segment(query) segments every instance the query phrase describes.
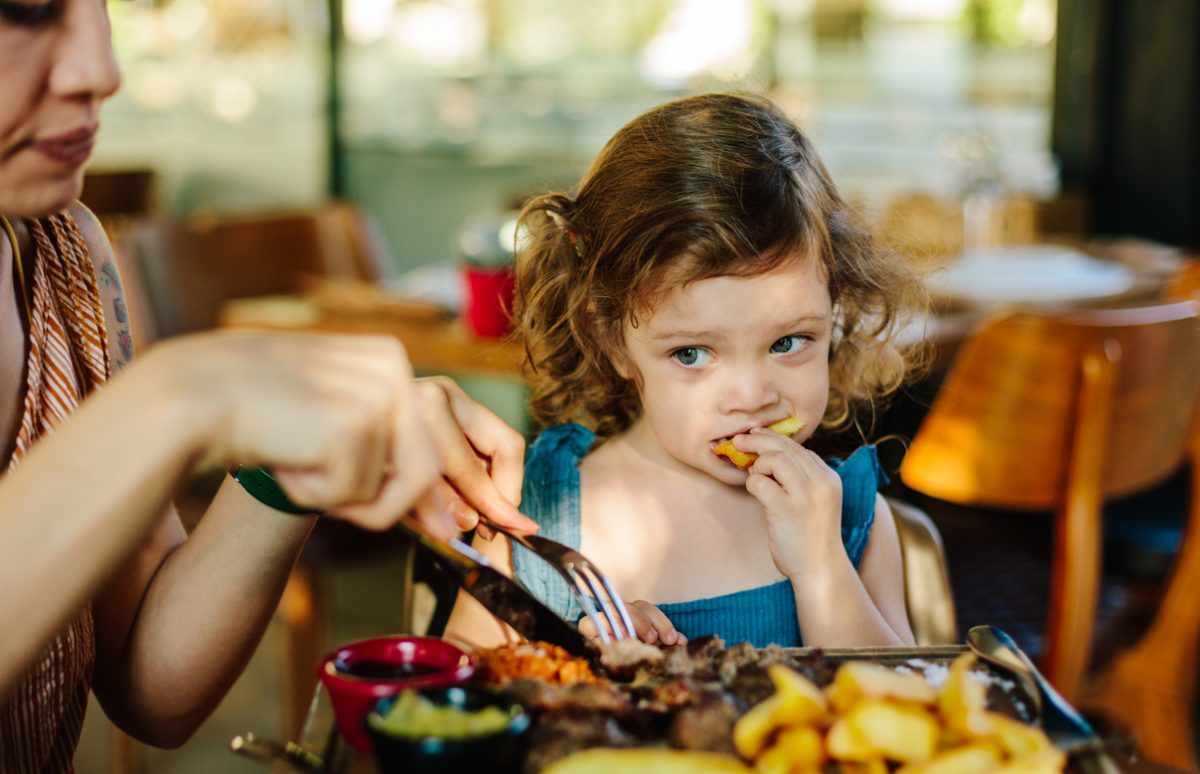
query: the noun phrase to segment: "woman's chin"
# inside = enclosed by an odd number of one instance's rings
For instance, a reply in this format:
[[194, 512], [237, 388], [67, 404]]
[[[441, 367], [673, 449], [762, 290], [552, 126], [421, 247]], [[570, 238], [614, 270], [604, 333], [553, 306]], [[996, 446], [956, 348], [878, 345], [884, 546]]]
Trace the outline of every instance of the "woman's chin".
[[77, 173], [42, 178], [36, 181], [20, 182], [10, 184], [0, 179], [0, 213], [13, 217], [26, 218], [40, 218], [63, 211], [81, 196], [83, 185], [83, 172], [81, 168]]

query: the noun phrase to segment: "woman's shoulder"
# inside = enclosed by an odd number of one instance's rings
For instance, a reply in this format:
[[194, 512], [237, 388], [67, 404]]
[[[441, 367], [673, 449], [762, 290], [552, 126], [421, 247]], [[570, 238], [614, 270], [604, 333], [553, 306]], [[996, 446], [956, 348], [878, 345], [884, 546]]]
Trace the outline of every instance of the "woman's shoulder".
[[83, 239], [89, 256], [98, 275], [100, 275], [104, 265], [113, 261], [113, 251], [105, 229], [95, 214], [85, 205], [81, 202], [75, 201], [68, 208], [65, 213], [74, 223]]

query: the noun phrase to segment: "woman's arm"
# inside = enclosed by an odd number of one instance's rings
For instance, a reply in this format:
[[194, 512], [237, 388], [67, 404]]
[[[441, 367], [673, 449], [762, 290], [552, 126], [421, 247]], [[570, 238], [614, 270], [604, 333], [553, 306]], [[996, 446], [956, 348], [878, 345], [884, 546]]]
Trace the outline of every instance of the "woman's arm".
[[[40, 441], [19, 467], [0, 479], [0, 627], [0, 695], [52, 636], [109, 580], [98, 601], [102, 685], [124, 670], [136, 681], [153, 672], [140, 667], [138, 657], [162, 658], [162, 650], [130, 646], [160, 637], [162, 616], [153, 613], [168, 599], [173, 615], [194, 616], [185, 603], [175, 606], [182, 587], [175, 579], [193, 573], [204, 552], [209, 574], [221, 576], [203, 593], [203, 577], [187, 592], [238, 603], [213, 614], [214, 625], [260, 631], [256, 612], [240, 618], [228, 611], [261, 593], [266, 614], [309, 526], [305, 520], [275, 515], [247, 500], [222, 506], [228, 514], [251, 507], [242, 520], [251, 525], [257, 515], [278, 520], [250, 536], [225, 528], [239, 519], [212, 520], [189, 553], [172, 554], [183, 536], [175, 519], [162, 513], [175, 485], [196, 470], [236, 462], [276, 465], [293, 499], [379, 529], [395, 522], [436, 479], [437, 454], [415, 410], [411, 372], [401, 346], [391, 338], [241, 334], [210, 334], [162, 343], [85, 402], [71, 419]], [[98, 262], [112, 258], [96, 223], [81, 219]], [[243, 550], [246, 574], [230, 573], [226, 555]], [[257, 636], [231, 636], [244, 651], [252, 647]], [[219, 686], [225, 676], [218, 670], [203, 676]], [[168, 694], [175, 686], [156, 684]], [[441, 531], [454, 528], [447, 518]], [[245, 661], [241, 650], [231, 660]]]
[[[316, 519], [277, 512], [256, 501], [228, 476], [207, 513], [187, 541], [173, 510], [169, 508], [153, 532], [96, 597], [97, 664], [95, 690], [111, 719], [141, 739], [164, 747], [181, 744], [210, 713], [245, 666], [269, 622], [293, 565]], [[419, 380], [414, 394], [434, 441], [437, 457], [458, 490], [492, 517], [519, 527], [522, 519], [509, 499], [519, 498], [524, 442], [519, 434], [466, 395], [449, 379]], [[120, 277], [104, 240], [92, 247], [109, 326], [114, 362], [131, 354]], [[460, 500], [458, 510], [475, 511]]]

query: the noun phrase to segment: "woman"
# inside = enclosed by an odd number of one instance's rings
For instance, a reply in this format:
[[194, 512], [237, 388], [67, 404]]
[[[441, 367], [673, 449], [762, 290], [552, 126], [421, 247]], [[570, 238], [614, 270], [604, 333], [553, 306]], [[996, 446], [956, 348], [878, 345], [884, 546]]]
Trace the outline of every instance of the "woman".
[[169, 747], [183, 742], [213, 709], [255, 649], [314, 519], [278, 513], [228, 478], [197, 528], [186, 540], [168, 497], [192, 471], [217, 464], [270, 465], [292, 500], [371, 528], [386, 528], [412, 507], [428, 528], [444, 536], [474, 521], [476, 509], [518, 530], [531, 528], [511, 503], [519, 497], [523, 443], [517, 434], [446, 380], [414, 382], [401, 346], [386, 338], [213, 333], [163, 343], [132, 366], [120, 279], [100, 226], [76, 200], [97, 127], [99, 106], [119, 85], [104, 0], [0, 0], [0, 363], [0, 435], [9, 470], [0, 480], [0, 750], [0, 771], [69, 771], [90, 686], [113, 721], [146, 743]]

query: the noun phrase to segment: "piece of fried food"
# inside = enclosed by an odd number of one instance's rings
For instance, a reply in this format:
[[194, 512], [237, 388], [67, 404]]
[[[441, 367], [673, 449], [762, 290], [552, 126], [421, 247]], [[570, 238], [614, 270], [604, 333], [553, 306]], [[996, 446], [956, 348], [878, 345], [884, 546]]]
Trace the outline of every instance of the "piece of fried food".
[[[713, 448], [713, 453], [719, 456], [724, 456], [740, 469], [745, 470], [751, 466], [757, 458], [757, 454], [738, 450], [733, 444], [731, 439], [726, 439]], [[782, 435], [791, 436], [803, 428], [805, 424], [803, 420], [793, 416], [768, 425], [766, 428]]]
[[562, 648], [547, 642], [527, 642], [521, 641], [490, 648], [475, 649], [475, 655], [484, 668], [484, 676], [490, 682], [502, 684], [518, 679], [535, 678], [562, 685], [581, 683], [596, 684], [606, 682], [594, 673], [586, 660], [572, 655]]
[[703, 751], [654, 748], [619, 749], [613, 748], [593, 748], [572, 754], [555, 762], [544, 770], [544, 774], [610, 774], [614, 772], [637, 772], [643, 774], [753, 774], [752, 770], [733, 756]]

